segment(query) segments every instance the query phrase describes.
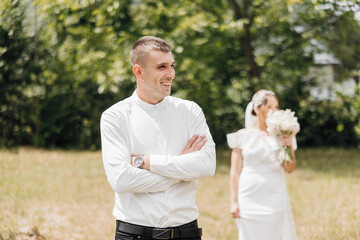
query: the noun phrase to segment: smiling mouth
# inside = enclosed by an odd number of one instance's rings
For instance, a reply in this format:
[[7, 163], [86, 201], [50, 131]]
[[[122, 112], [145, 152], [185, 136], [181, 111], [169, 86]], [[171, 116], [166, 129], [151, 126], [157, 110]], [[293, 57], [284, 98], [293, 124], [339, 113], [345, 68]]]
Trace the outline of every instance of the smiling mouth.
[[161, 86], [162, 85], [166, 87], [170, 87], [171, 86], [171, 82], [161, 82]]

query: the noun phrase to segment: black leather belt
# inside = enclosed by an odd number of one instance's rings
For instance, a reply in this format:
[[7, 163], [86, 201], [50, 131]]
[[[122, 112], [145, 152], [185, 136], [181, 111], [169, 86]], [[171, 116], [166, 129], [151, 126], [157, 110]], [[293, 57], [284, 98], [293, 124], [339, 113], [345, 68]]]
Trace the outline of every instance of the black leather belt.
[[202, 237], [202, 229], [198, 227], [197, 220], [194, 221], [187, 224], [175, 227], [165, 228], [159, 228], [149, 227], [138, 225], [132, 224], [117, 220], [117, 231], [135, 235], [142, 236], [150, 237], [154, 239], [168, 239], [187, 238]]

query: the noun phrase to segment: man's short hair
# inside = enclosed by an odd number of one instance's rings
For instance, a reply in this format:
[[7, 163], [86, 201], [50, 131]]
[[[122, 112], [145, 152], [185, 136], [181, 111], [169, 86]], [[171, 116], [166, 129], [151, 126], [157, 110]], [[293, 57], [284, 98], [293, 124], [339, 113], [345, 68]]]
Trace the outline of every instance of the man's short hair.
[[133, 46], [130, 52], [131, 62], [132, 66], [143, 63], [148, 56], [150, 51], [153, 50], [161, 51], [166, 52], [170, 52], [171, 48], [169, 44], [164, 40], [163, 39], [151, 36], [145, 36], [136, 41]]

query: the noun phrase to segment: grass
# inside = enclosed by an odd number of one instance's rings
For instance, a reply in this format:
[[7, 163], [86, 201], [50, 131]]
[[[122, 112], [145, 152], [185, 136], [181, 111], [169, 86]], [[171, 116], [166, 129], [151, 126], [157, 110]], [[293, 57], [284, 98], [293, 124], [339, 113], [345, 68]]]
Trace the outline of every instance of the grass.
[[[100, 152], [91, 152], [51, 151], [29, 148], [20, 148], [15, 151], [0, 150], [0, 240], [5, 239], [17, 240], [26, 239], [49, 240], [65, 239], [70, 240], [84, 239], [95, 240], [113, 239], [115, 223], [112, 212], [114, 194], [106, 179], [102, 165]], [[295, 172], [286, 176], [294, 215], [298, 239], [321, 240], [360, 239], [360, 149], [353, 149], [322, 148], [318, 149], [301, 149], [297, 151], [298, 164]], [[204, 232], [203, 240], [237, 240], [237, 231], [235, 223], [228, 212], [229, 206], [229, 194], [228, 179], [230, 156], [230, 150], [218, 150], [218, 163], [216, 175], [210, 178], [200, 179], [197, 201], [200, 212], [199, 222]]]

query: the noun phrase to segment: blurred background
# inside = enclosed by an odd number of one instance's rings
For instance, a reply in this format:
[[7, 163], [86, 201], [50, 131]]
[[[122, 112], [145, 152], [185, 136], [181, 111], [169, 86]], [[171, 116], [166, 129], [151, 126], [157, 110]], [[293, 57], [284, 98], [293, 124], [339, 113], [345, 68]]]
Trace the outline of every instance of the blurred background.
[[302, 127], [298, 135], [297, 168], [293, 174], [286, 176], [298, 237], [305, 240], [360, 239], [360, 185], [360, 0], [115, 0], [0, 0], [0, 239], [21, 240], [93, 239], [100, 240], [113, 238], [115, 225], [111, 213], [113, 206], [113, 191], [107, 182], [101, 160], [99, 123], [102, 112], [113, 104], [131, 95], [136, 87], [135, 79], [132, 73], [129, 52], [134, 42], [144, 35], [158, 36], [169, 42], [177, 63], [172, 95], [196, 101], [202, 107], [217, 147], [217, 169], [215, 177], [200, 179], [197, 200], [200, 212], [199, 223], [203, 228], [205, 240], [237, 239], [236, 223], [229, 215], [228, 188], [231, 150], [226, 146], [226, 134], [244, 127], [244, 111], [254, 92], [263, 88], [271, 89], [277, 94], [282, 109], [289, 108], [295, 112]]
[[195, 101], [202, 107], [216, 144], [222, 147], [226, 142], [225, 134], [244, 127], [244, 111], [254, 92], [262, 88], [272, 89], [278, 95], [281, 108], [294, 110], [302, 128], [297, 138], [299, 146], [327, 146], [360, 147], [360, 9], [358, 1], [313, 0], [176, 0], [0, 0], [0, 147], [25, 145], [48, 148], [83, 149], [96, 150], [100, 148], [99, 120], [102, 112], [111, 105], [131, 95], [136, 86], [131, 69], [129, 51], [135, 41], [146, 34], [163, 38], [170, 43], [177, 65], [172, 95]]

